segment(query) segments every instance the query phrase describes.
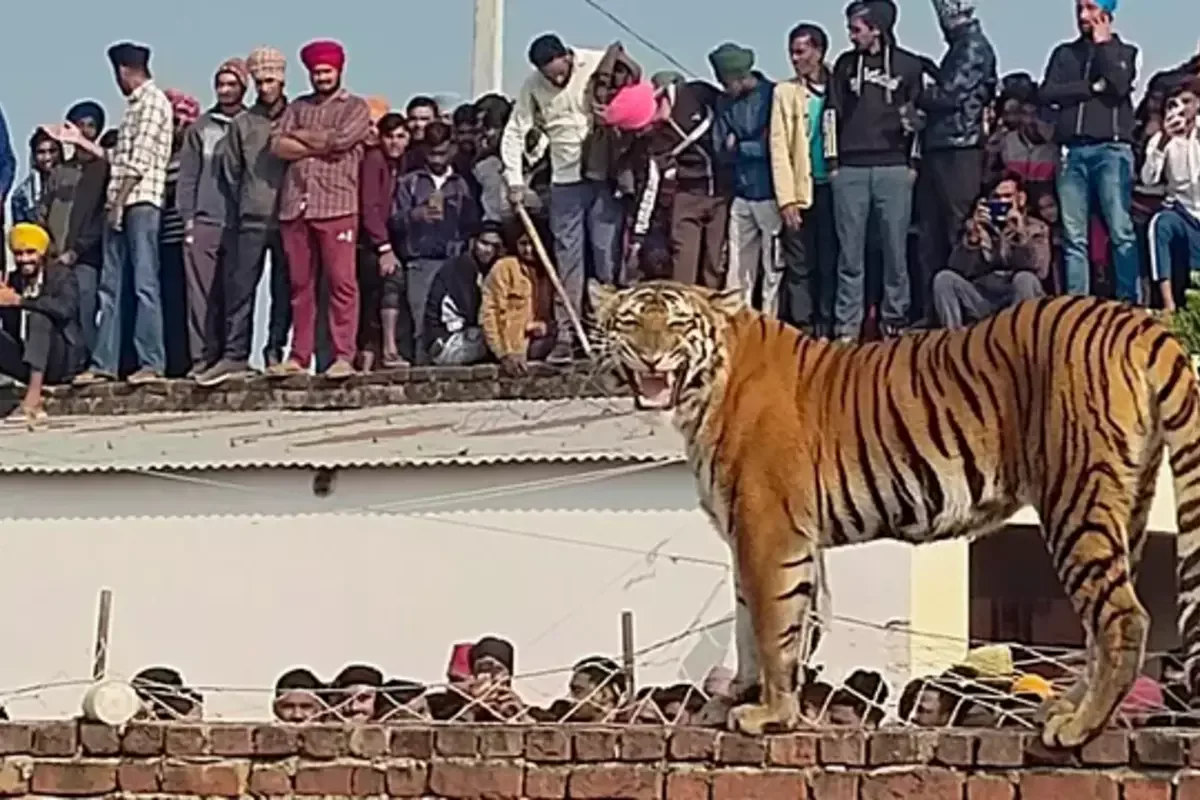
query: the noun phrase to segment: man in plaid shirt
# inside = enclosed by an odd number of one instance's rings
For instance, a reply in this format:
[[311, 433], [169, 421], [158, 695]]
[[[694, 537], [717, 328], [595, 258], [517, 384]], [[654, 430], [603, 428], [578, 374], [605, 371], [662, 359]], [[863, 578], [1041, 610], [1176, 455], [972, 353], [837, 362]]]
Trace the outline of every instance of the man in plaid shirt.
[[159, 274], [159, 236], [168, 161], [172, 150], [173, 116], [169, 99], [153, 82], [149, 69], [150, 49], [126, 41], [109, 47], [108, 54], [119, 88], [127, 100], [112, 161], [105, 209], [104, 254], [99, 290], [99, 318], [97, 339], [89, 369], [75, 379], [80, 385], [117, 379], [121, 352], [121, 301], [124, 280], [133, 280], [135, 299], [134, 345], [139, 367], [129, 378], [131, 385], [163, 381], [165, 359]]
[[322, 273], [329, 287], [329, 325], [333, 346], [334, 363], [325, 371], [328, 378], [345, 378], [352, 375], [356, 348], [359, 298], [356, 271], [357, 236], [359, 229], [359, 171], [371, 122], [367, 101], [350, 93], [341, 86], [346, 53], [338, 42], [322, 40], [309, 43], [301, 50], [300, 59], [309, 71], [313, 92], [290, 102], [271, 138], [274, 154], [289, 163], [281, 192], [279, 217], [281, 236], [289, 267], [293, 321], [293, 336], [290, 357], [269, 372], [280, 377], [307, 371], [313, 355], [317, 307], [316, 279]]

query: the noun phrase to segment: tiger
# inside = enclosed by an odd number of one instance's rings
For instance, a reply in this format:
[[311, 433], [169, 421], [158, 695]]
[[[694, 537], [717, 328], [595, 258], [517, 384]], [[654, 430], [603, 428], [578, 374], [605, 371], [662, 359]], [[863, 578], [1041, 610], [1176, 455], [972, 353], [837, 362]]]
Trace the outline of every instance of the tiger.
[[736, 596], [735, 635], [738, 665], [730, 702], [720, 713], [729, 729], [752, 735], [792, 730], [800, 724], [796, 676], [810, 649], [801, 652], [826, 550], [880, 539], [920, 544], [988, 534], [1028, 504], [1037, 511], [1052, 564], [1086, 634], [1087, 668], [1074, 685], [1040, 709], [1041, 741], [1052, 750], [1078, 748], [1102, 731], [1142, 670], [1150, 619], [1133, 586], [1147, 537], [1148, 518], [1164, 450], [1170, 452], [1178, 527], [1179, 625], [1188, 691], [1195, 697], [1200, 666], [1200, 387], [1191, 359], [1176, 336], [1147, 310], [1091, 296], [1066, 296], [1023, 301], [965, 329], [915, 332], [877, 342], [853, 343], [816, 338], [745, 305], [741, 294], [658, 280], [621, 289], [591, 281], [587, 289], [593, 313], [590, 341], [600, 366], [628, 386], [638, 409], [672, 413], [698, 487], [699, 504], [729, 545]]

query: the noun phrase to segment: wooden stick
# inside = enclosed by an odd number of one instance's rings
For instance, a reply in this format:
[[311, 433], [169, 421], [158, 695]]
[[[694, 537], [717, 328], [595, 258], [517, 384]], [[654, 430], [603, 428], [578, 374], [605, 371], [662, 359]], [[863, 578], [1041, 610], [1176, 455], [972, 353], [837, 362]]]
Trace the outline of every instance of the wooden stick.
[[623, 611], [621, 615], [621, 631], [623, 667], [626, 676], [628, 696], [633, 698], [636, 694], [633, 611]]
[[99, 604], [92, 670], [93, 679], [99, 681], [106, 676], [111, 628], [112, 590], [106, 588], [101, 590], [99, 597]]
[[548, 276], [556, 293], [566, 309], [568, 316], [578, 338], [582, 344], [585, 353], [589, 358], [593, 357], [592, 350], [578, 314], [566, 292], [544, 245], [527, 211], [524, 206], [517, 204], [515, 210], [533, 244], [540, 261]]

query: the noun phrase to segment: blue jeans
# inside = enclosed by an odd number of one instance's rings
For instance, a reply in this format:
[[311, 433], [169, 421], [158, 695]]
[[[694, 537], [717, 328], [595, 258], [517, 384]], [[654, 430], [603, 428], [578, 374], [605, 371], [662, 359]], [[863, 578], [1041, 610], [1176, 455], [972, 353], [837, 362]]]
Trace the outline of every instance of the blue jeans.
[[139, 367], [163, 374], [165, 370], [165, 357], [158, 263], [161, 210], [149, 204], [139, 203], [125, 209], [122, 230], [116, 231], [107, 227], [104, 231], [104, 262], [100, 278], [99, 293], [98, 330], [91, 362], [91, 370], [114, 376], [118, 375], [122, 324], [120, 301], [125, 280], [131, 277], [135, 296], [134, 347]]
[[1073, 146], [1066, 149], [1057, 180], [1064, 234], [1065, 289], [1067, 294], [1090, 294], [1090, 272], [1088, 252], [1088, 232], [1092, 198], [1096, 200], [1112, 241], [1117, 299], [1135, 303], [1139, 301], [1139, 256], [1131, 213], [1134, 160], [1131, 147], [1126, 143], [1108, 143]]
[[1173, 278], [1175, 255], [1186, 252], [1188, 270], [1200, 267], [1200, 220], [1184, 209], [1168, 202], [1149, 222], [1150, 268], [1150, 279], [1156, 283]]
[[[620, 203], [609, 186], [603, 182], [582, 181], [576, 183], [552, 185], [550, 189], [549, 220], [553, 238], [558, 273], [566, 293], [577, 313], [582, 309], [587, 247], [590, 243], [592, 275], [604, 284], [613, 284], [619, 281], [624, 214]], [[560, 299], [555, 297], [555, 322], [561, 337], [570, 338], [573, 329]]]
[[79, 291], [79, 306], [78, 317], [83, 339], [84, 351], [89, 357], [95, 346], [97, 334], [96, 320], [100, 269], [96, 266], [79, 262], [73, 268]]

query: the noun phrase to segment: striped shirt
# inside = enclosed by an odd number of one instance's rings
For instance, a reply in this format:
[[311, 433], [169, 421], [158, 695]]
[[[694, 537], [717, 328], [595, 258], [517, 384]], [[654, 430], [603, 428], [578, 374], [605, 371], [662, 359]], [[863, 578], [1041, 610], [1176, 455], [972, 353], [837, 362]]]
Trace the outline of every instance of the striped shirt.
[[281, 137], [298, 130], [330, 131], [328, 154], [294, 160], [287, 169], [281, 192], [279, 217], [282, 222], [300, 219], [322, 220], [357, 214], [359, 209], [359, 173], [367, 134], [371, 126], [370, 113], [366, 101], [343, 89], [327, 99], [313, 93], [298, 98], [289, 104], [280, 119], [277, 132], [272, 134], [272, 146]]
[[126, 207], [139, 203], [147, 203], [161, 208], [163, 204], [167, 165], [172, 152], [173, 116], [171, 105], [165, 94], [149, 79], [130, 94], [118, 130], [118, 138], [114, 153], [107, 199], [110, 204], [115, 201], [120, 187], [126, 178], [135, 177], [140, 178], [125, 200]]
[[177, 208], [175, 198], [180, 168], [180, 155], [176, 153], [171, 156], [165, 172], [164, 195], [164, 201], [160, 225], [160, 243], [164, 245], [181, 244], [185, 237], [185, 227], [183, 218]]

